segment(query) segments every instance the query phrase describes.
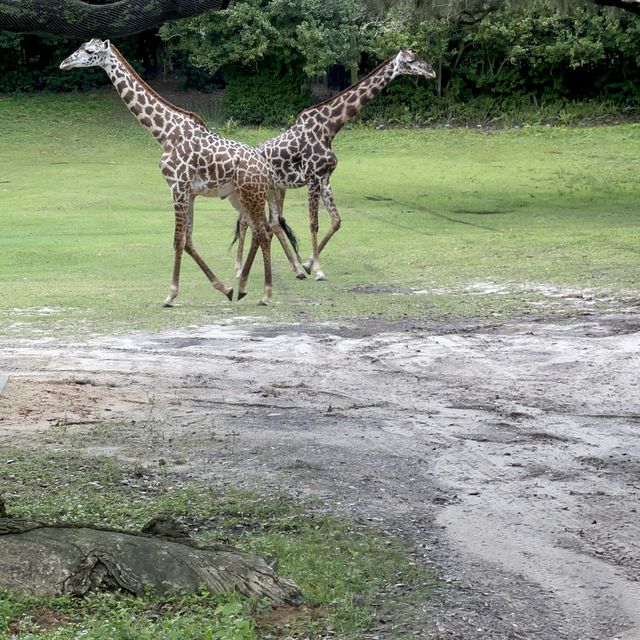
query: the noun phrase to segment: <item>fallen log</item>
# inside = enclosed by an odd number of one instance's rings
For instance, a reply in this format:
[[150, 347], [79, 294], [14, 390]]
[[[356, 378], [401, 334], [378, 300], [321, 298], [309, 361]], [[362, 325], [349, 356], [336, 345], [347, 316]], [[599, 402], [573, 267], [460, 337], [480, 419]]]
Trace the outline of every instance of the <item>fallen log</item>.
[[[221, 544], [205, 544], [183, 536], [178, 528], [159, 527], [162, 534], [132, 532], [84, 524], [54, 524], [12, 517], [0, 519], [0, 588], [27, 595], [84, 595], [92, 591], [120, 591], [140, 596], [148, 587], [159, 593], [197, 593], [205, 589], [213, 595], [233, 591], [245, 596], [263, 599], [274, 605], [301, 602], [301, 592], [294, 583], [277, 575], [265, 560]], [[146, 526], [149, 531], [159, 530], [157, 526]]]

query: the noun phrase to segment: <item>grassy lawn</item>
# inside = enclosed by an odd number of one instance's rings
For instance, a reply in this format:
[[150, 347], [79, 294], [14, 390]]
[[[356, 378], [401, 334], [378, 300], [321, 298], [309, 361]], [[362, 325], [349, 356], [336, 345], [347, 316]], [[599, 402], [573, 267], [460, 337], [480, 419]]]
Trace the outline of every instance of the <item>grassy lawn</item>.
[[[257, 308], [262, 276], [259, 259], [252, 273], [247, 299], [231, 303], [212, 289], [190, 258], [185, 258], [177, 309], [160, 308], [168, 288], [172, 264], [173, 216], [169, 190], [158, 171], [159, 146], [123, 107], [112, 90], [85, 95], [0, 97], [0, 206], [4, 227], [0, 242], [0, 274], [3, 290], [0, 321], [8, 335], [25, 335], [40, 331], [65, 333], [118, 331], [209, 323], [242, 316], [271, 321], [307, 321], [369, 317], [453, 321], [465, 318], [509, 318], [527, 314], [572, 313], [560, 295], [551, 299], [544, 292], [581, 289], [596, 297], [617, 298], [638, 293], [640, 228], [637, 204], [640, 199], [640, 125], [593, 128], [529, 128], [494, 131], [458, 129], [373, 131], [356, 128], [340, 133], [334, 144], [340, 163], [332, 182], [344, 224], [321, 257], [328, 282], [296, 281], [281, 250], [274, 244], [274, 299], [270, 309]], [[196, 243], [214, 270], [227, 283], [233, 283], [233, 250], [229, 248], [236, 214], [226, 201], [200, 198], [196, 203]], [[287, 220], [297, 232], [305, 253], [310, 250], [305, 190], [289, 191], [286, 202]], [[223, 134], [254, 144], [274, 134], [268, 130], [234, 130]], [[321, 230], [329, 218], [322, 211]]]

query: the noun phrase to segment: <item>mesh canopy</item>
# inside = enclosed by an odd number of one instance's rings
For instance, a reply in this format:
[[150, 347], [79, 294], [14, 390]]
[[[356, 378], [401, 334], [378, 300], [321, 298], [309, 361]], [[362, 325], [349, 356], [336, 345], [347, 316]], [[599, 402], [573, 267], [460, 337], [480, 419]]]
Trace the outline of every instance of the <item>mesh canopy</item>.
[[595, 3], [599, 5], [616, 7], [622, 9], [629, 11], [636, 14], [640, 15], [640, 0], [595, 0]]
[[88, 38], [98, 37], [102, 38], [127, 36], [149, 29], [166, 21], [198, 15], [207, 11], [225, 9], [230, 0], [17, 0], [0, 0], [0, 29], [15, 32], [44, 34]]

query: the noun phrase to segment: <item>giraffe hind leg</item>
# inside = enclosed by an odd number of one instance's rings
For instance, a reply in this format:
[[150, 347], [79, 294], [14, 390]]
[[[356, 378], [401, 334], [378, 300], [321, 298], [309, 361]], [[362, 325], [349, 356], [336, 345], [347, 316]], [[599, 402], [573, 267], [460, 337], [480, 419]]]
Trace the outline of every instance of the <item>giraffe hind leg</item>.
[[258, 227], [258, 239], [263, 257], [264, 271], [264, 294], [258, 304], [264, 306], [268, 306], [272, 293], [272, 280], [271, 259], [270, 250], [272, 235], [270, 231], [263, 226], [263, 228]]
[[[324, 280], [326, 277], [319, 267], [319, 256], [331, 238], [341, 227], [341, 218], [333, 197], [332, 191], [328, 181], [324, 181], [321, 185], [320, 190], [324, 204], [331, 218], [330, 227], [321, 241], [317, 246], [317, 256], [313, 255], [302, 265], [306, 268], [313, 264], [316, 271], [316, 280]], [[316, 234], [317, 232], [317, 217], [316, 219]], [[316, 245], [314, 243], [314, 250]]]
[[326, 208], [331, 218], [330, 227], [318, 247], [318, 252], [321, 253], [330, 239], [341, 227], [341, 217], [336, 206], [330, 186], [328, 182], [327, 182], [322, 185], [321, 194]]
[[259, 206], [254, 209], [249, 209], [248, 216], [250, 217], [252, 229], [252, 242], [251, 247], [240, 276], [239, 291], [244, 296], [246, 282], [256, 254], [259, 246], [263, 255], [264, 271], [264, 290], [263, 295], [257, 305], [268, 306], [272, 293], [272, 275], [271, 266], [270, 249], [272, 234], [270, 229], [265, 220], [263, 212]]
[[320, 267], [319, 256], [319, 251], [317, 238], [318, 230], [318, 214], [320, 191], [320, 185], [316, 182], [309, 183], [308, 192], [309, 215], [312, 249], [312, 255], [303, 265], [306, 271], [312, 267], [316, 275], [315, 280], [324, 280], [325, 276]]
[[284, 198], [286, 191], [282, 188], [275, 191], [270, 191], [268, 195], [269, 211], [269, 225], [271, 230], [275, 235], [280, 243], [292, 269], [298, 279], [305, 279], [308, 272], [303, 266], [298, 251], [297, 240], [293, 231], [286, 222], [282, 214], [282, 210]]
[[[283, 219], [280, 221], [276, 218], [270, 221], [270, 225], [271, 231], [275, 234], [281, 245], [290, 264], [298, 279], [305, 279], [308, 273], [299, 260], [294, 256], [285, 236], [285, 234], [289, 235], [282, 225]], [[286, 228], [291, 232], [291, 231], [285, 221]]]
[[[264, 208], [267, 191], [265, 183], [263, 192], [254, 190], [248, 194], [246, 189], [238, 188], [235, 192], [229, 193], [229, 200], [234, 207], [251, 228], [252, 234], [252, 244], [239, 277], [239, 289], [238, 300], [246, 295], [245, 287], [258, 247], [262, 249], [264, 265], [264, 293], [259, 304], [264, 305], [268, 304], [272, 293], [272, 283], [270, 253], [270, 246], [272, 233], [265, 216]], [[245, 183], [240, 180], [240, 187]]]

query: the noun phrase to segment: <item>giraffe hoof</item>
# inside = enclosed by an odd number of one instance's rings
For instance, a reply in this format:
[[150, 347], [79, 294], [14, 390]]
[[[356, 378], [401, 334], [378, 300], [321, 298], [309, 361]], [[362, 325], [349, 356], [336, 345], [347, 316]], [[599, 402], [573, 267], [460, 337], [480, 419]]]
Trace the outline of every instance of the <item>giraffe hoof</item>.
[[296, 278], [300, 280], [306, 279], [307, 275], [308, 274], [303, 271], [300, 271], [296, 273]]
[[229, 301], [232, 301], [233, 297], [233, 289], [229, 289], [229, 291], [225, 294]]
[[318, 271], [316, 274], [315, 279], [317, 281], [324, 281], [326, 280], [326, 276], [325, 275], [322, 271]]
[[165, 300], [162, 305], [165, 308], [173, 308], [174, 306], [174, 305], [173, 301], [167, 300]]
[[259, 306], [268, 306], [268, 301], [265, 301], [261, 299], [257, 304]]
[[248, 294], [245, 292], [238, 292], [238, 296], [237, 299], [238, 301], [245, 297]]

